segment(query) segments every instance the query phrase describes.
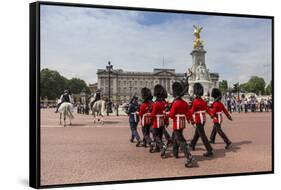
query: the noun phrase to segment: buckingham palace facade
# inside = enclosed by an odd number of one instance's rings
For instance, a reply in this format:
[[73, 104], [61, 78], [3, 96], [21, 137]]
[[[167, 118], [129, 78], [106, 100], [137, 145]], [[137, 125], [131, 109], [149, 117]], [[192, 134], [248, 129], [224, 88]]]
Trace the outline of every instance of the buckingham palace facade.
[[[184, 76], [184, 73], [176, 73], [174, 69], [155, 69], [151, 72], [142, 72], [124, 71], [120, 69], [110, 71], [110, 94], [112, 102], [118, 102], [120, 103], [129, 101], [132, 96], [135, 95], [140, 96], [141, 89], [144, 87], [150, 88], [153, 93], [153, 89], [156, 84], [160, 84], [167, 89], [167, 93], [171, 94], [172, 90], [172, 84], [176, 81], [182, 80]], [[103, 69], [98, 69], [97, 73], [98, 85], [98, 89], [101, 89], [104, 97], [108, 97], [109, 91], [109, 74], [107, 70]]]

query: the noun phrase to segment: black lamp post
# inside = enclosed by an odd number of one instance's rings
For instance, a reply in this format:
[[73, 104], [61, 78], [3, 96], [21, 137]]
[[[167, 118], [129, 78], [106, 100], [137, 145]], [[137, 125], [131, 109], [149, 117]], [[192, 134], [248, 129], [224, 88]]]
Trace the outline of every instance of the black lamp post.
[[239, 94], [240, 90], [239, 82], [238, 82], [232, 86], [234, 86], [235, 93], [236, 91], [238, 94], [238, 98], [240, 101], [240, 96], [239, 98], [240, 92]]
[[113, 64], [112, 66], [110, 61], [109, 60], [107, 67], [106, 65], [106, 69], [108, 72], [108, 88], [109, 86], [108, 91], [108, 97], [109, 101], [108, 99], [107, 115], [108, 116], [111, 111], [112, 107], [111, 109], [111, 93], [110, 95], [111, 91], [111, 85], [110, 74], [112, 69], [113, 71]]

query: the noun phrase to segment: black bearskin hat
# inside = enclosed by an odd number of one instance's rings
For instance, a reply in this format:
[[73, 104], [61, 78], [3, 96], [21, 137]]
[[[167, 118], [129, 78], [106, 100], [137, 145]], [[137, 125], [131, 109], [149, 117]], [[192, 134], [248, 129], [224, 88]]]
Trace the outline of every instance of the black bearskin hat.
[[166, 99], [168, 96], [167, 90], [164, 88], [163, 87], [163, 91], [164, 89], [162, 99]]
[[163, 86], [159, 84], [157, 84], [156, 86], [155, 84], [154, 91], [154, 96], [157, 98], [163, 98], [165, 94], [165, 90]]
[[193, 93], [197, 96], [203, 96], [204, 92], [203, 87], [200, 83], [195, 83], [193, 87]]
[[222, 95], [220, 90], [217, 88], [213, 88], [211, 95], [214, 99], [219, 100], [220, 100]]
[[179, 97], [183, 96], [183, 92], [184, 88], [182, 84], [178, 82], [174, 82], [176, 83], [173, 83], [172, 87], [173, 93], [173, 97]]
[[145, 87], [141, 89], [141, 93], [142, 99], [147, 100], [151, 98], [152, 96], [151, 90]]

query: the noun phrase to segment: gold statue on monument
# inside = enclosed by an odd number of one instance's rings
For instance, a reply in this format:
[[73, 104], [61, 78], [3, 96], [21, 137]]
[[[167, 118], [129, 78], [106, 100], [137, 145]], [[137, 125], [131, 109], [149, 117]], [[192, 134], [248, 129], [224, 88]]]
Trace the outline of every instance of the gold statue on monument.
[[193, 35], [194, 33], [195, 39], [193, 45], [193, 47], [194, 49], [203, 48], [203, 42], [200, 38], [200, 33], [203, 28], [195, 25], [193, 25], [194, 29]]

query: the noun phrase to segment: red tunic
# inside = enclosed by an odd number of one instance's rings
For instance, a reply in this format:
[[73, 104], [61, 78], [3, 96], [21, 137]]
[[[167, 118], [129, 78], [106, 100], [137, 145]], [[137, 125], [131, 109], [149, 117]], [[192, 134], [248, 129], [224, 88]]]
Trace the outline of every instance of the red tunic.
[[165, 102], [160, 100], [155, 100], [157, 101], [152, 104], [152, 112], [150, 113], [152, 125], [152, 128], [156, 128], [163, 127], [164, 125], [164, 119], [165, 117], [164, 112], [165, 106]]
[[206, 102], [200, 97], [196, 97], [193, 101], [192, 103], [192, 107], [190, 111], [190, 114], [193, 115], [193, 119], [195, 120], [196, 125], [201, 124], [203, 124], [206, 120], [206, 111], [212, 118], [214, 115], [210, 109], [209, 108]]
[[149, 112], [149, 107], [151, 106], [152, 102], [146, 101], [147, 102], [143, 102], [140, 106], [140, 108], [139, 115], [141, 123], [142, 126], [146, 126], [147, 125], [151, 123], [147, 121], [151, 120], [150, 119]]
[[222, 114], [222, 112], [224, 112], [226, 116], [230, 119], [231, 119], [231, 117], [229, 113], [224, 106], [220, 101], [217, 101], [213, 103], [213, 108], [211, 110], [215, 117], [213, 118], [213, 122], [216, 124], [217, 123], [221, 124], [223, 119]]
[[173, 131], [185, 128], [186, 123], [187, 125], [186, 121], [192, 120], [192, 117], [189, 111], [189, 106], [187, 102], [180, 98], [180, 99], [175, 100], [172, 105], [168, 116], [172, 119], [173, 119]]

